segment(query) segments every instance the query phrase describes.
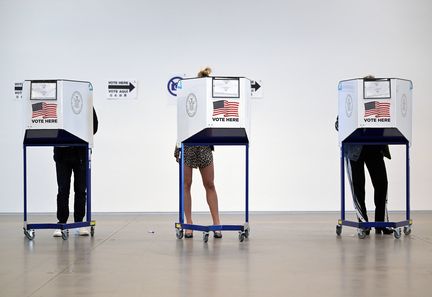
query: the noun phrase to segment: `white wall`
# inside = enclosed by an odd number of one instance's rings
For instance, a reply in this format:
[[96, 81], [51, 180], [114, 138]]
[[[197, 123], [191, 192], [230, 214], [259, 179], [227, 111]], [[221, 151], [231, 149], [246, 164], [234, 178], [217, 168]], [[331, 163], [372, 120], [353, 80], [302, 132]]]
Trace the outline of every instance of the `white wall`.
[[[412, 209], [432, 209], [429, 188], [431, 181], [431, 129], [432, 1], [380, 0], [348, 1], [344, 0], [216, 1], [198, 0], [176, 1], [125, 0], [63, 1], [54, 0], [0, 1], [0, 146], [0, 212], [22, 212], [22, 103], [13, 97], [13, 83], [28, 79], [61, 78], [88, 80], [94, 84], [94, 102], [100, 121], [100, 129], [96, 136], [93, 158], [93, 211], [176, 211], [178, 203], [178, 168], [172, 156], [176, 135], [176, 106], [168, 104], [166, 84], [171, 74], [182, 73], [193, 75], [203, 66], [210, 65], [216, 75], [240, 75], [263, 80], [265, 99], [253, 103], [250, 185], [251, 210], [338, 210], [340, 202], [339, 183], [339, 150], [333, 124], [337, 111], [337, 85], [339, 80], [373, 74], [379, 77], [398, 77], [410, 79], [414, 82], [414, 110], [412, 158]], [[222, 210], [243, 210], [243, 149], [218, 147], [215, 152], [216, 182]], [[29, 211], [55, 211], [56, 183], [51, 149], [31, 148], [29, 154]], [[404, 209], [404, 156], [402, 148], [392, 148], [394, 160], [387, 162], [390, 182], [390, 209]], [[139, 99], [126, 101], [110, 101], [105, 98], [106, 82], [112, 79], [139, 79]], [[195, 173], [194, 194], [194, 210], [207, 210], [198, 173]], [[372, 208], [372, 199], [369, 194], [369, 204]]]

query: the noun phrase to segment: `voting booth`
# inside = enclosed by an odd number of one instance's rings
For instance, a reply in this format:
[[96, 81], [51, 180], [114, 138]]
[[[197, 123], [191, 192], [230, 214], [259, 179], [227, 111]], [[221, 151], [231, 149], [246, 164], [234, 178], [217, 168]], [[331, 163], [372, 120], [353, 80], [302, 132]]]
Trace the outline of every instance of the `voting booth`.
[[[35, 237], [35, 229], [61, 229], [63, 239], [67, 239], [69, 229], [91, 226], [91, 235], [94, 236], [95, 221], [91, 221], [91, 156], [90, 151], [93, 146], [93, 88], [91, 82], [67, 80], [26, 80], [23, 85], [24, 114], [26, 127], [23, 144], [24, 172], [24, 232], [27, 238], [31, 240]], [[87, 148], [87, 205], [86, 222], [65, 224], [28, 224], [27, 219], [27, 157], [26, 153], [29, 146], [81, 146]]]
[[385, 142], [402, 142], [411, 143], [412, 105], [412, 82], [408, 80], [390, 78], [388, 79], [356, 79], [341, 81], [339, 84], [339, 139], [340, 146], [343, 142], [357, 142], [375, 140]]
[[249, 133], [250, 123], [250, 108], [251, 86], [249, 79], [241, 77], [205, 77], [201, 78], [182, 79], [177, 85], [178, 99], [177, 107], [178, 131], [178, 144], [183, 143], [199, 142], [224, 143], [244, 143], [248, 142], [247, 137]]
[[[190, 78], [180, 80], [177, 86], [177, 145], [180, 149], [179, 172], [179, 194], [180, 198], [179, 209], [179, 222], [175, 224], [177, 238], [182, 239], [184, 229], [203, 231], [203, 240], [207, 242], [210, 231], [239, 231], [239, 240], [242, 241], [249, 236], [248, 215], [248, 157], [250, 126], [251, 81], [243, 77], [204, 77], [200, 78]], [[183, 154], [185, 145], [189, 146], [200, 145], [245, 145], [246, 165], [245, 225], [231, 225], [209, 226], [184, 224], [184, 163]]]
[[[409, 185], [409, 150], [412, 139], [412, 92], [413, 86], [410, 80], [395, 78], [367, 78], [344, 80], [339, 82], [338, 93], [338, 119], [339, 143], [341, 150], [341, 217], [335, 230], [339, 236], [342, 230], [342, 225], [345, 225], [358, 228], [358, 236], [363, 239], [366, 235], [365, 230], [372, 227], [385, 228], [393, 228], [395, 237], [400, 239], [401, 233], [400, 227], [404, 227], [404, 232], [407, 236], [411, 231]], [[353, 144], [370, 145], [406, 145], [406, 220], [399, 222], [355, 222], [345, 220], [345, 181], [344, 160], [346, 147]]]
[[36, 80], [32, 81], [25, 81], [23, 85], [23, 95], [25, 106], [25, 113], [26, 129], [24, 141], [27, 144], [78, 144], [88, 144], [89, 148], [93, 146], [93, 110], [92, 87], [91, 83], [87, 82], [63, 80]]

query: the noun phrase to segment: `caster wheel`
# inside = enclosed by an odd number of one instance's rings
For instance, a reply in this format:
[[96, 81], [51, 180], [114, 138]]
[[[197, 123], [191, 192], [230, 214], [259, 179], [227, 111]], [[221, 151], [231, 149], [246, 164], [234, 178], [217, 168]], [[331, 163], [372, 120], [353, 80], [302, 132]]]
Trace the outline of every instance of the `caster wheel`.
[[96, 227], [92, 226], [91, 225], [90, 232], [91, 237], [94, 237], [95, 229], [95, 228]]
[[239, 232], [239, 241], [242, 242], [243, 242], [246, 237], [244, 232]]
[[337, 225], [336, 228], [336, 232], [337, 236], [340, 236], [342, 232], [342, 225]]
[[401, 228], [395, 228], [393, 232], [394, 237], [397, 239], [399, 239], [401, 236]]
[[69, 231], [67, 230], [61, 230], [62, 235], [62, 239], [65, 240], [67, 240], [69, 235]]
[[35, 236], [35, 231], [33, 230], [28, 230], [24, 229], [24, 233], [27, 239], [29, 240], [33, 240]]
[[245, 238], [248, 238], [250, 234], [250, 230], [249, 227], [244, 230], [244, 234]]
[[404, 234], [406, 235], [410, 235], [411, 233], [411, 227], [409, 226], [405, 226], [403, 230]]
[[357, 234], [359, 239], [364, 239], [366, 236], [366, 232], [362, 229], [358, 229], [358, 230]]
[[184, 233], [182, 229], [176, 229], [176, 238], [178, 239], [182, 239], [184, 235]]
[[207, 232], [203, 232], [203, 240], [206, 244], [208, 241], [209, 237], [209, 233]]

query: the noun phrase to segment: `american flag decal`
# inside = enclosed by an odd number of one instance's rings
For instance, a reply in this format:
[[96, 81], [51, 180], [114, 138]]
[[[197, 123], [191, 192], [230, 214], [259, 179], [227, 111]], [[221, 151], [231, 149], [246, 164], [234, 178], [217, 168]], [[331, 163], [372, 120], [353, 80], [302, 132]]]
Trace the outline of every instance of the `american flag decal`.
[[38, 103], [32, 104], [32, 118], [42, 117], [43, 118], [57, 118], [57, 111], [56, 113], [57, 108], [57, 104], [55, 103], [49, 103], [42, 102]]
[[390, 102], [385, 102], [371, 101], [373, 102], [369, 102], [365, 103], [365, 117], [375, 116], [375, 118], [390, 117]]
[[214, 101], [213, 104], [213, 116], [223, 115], [225, 117], [239, 117], [238, 112], [239, 102], [235, 102], [224, 100], [220, 100], [218, 101]]

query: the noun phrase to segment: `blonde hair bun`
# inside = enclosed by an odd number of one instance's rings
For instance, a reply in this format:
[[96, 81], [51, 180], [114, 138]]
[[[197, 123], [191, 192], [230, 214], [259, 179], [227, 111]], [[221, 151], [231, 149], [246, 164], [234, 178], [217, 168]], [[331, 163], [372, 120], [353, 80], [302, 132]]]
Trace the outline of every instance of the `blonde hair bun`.
[[204, 68], [199, 71], [197, 76], [200, 77], [206, 77], [210, 76], [210, 75], [212, 72], [211, 68], [207, 66], [207, 67]]

